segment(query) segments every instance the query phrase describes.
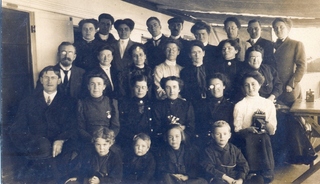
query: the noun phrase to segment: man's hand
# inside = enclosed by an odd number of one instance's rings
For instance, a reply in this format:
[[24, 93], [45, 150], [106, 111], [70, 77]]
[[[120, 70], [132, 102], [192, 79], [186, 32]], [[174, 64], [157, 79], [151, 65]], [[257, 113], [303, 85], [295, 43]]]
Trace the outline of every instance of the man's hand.
[[65, 140], [56, 140], [53, 144], [53, 154], [52, 152], [53, 157], [55, 157], [59, 155], [61, 153], [64, 141]]
[[67, 184], [69, 182], [76, 181], [78, 179], [74, 177], [75, 178], [70, 178], [63, 184]]

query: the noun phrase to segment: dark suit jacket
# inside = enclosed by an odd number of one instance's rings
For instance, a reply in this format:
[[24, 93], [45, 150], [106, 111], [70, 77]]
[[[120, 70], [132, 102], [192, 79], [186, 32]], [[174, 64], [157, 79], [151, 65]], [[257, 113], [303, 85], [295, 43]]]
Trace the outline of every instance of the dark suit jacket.
[[166, 36], [162, 35], [160, 38], [160, 42], [159, 42], [158, 46], [155, 46], [153, 42], [153, 39], [149, 39], [144, 45], [146, 48], [147, 62], [150, 67], [151, 67], [152, 71], [155, 67], [156, 66], [162, 63], [166, 58], [164, 50], [165, 45], [168, 39]]
[[128, 44], [126, 48], [124, 53], [123, 58], [121, 58], [120, 49], [120, 42], [119, 40], [113, 43], [112, 46], [115, 49], [114, 54], [113, 63], [112, 63], [115, 67], [118, 72], [120, 72], [124, 70], [127, 67], [133, 63], [132, 57], [130, 55], [129, 50], [131, 46], [138, 42], [134, 42], [130, 39], [129, 38]]
[[76, 48], [77, 57], [76, 58], [73, 64], [78, 67], [82, 68], [87, 71], [95, 67], [99, 64], [99, 62], [97, 58], [97, 53], [99, 46], [99, 44], [97, 40], [96, 39], [92, 40], [94, 41], [88, 42], [82, 39], [80, 40], [75, 40], [74, 45]]
[[40, 137], [45, 137], [52, 143], [57, 140], [67, 140], [71, 138], [75, 138], [77, 128], [75, 123], [76, 117], [76, 101], [63, 95], [62, 93], [58, 92], [53, 100], [49, 106], [47, 105], [43, 95], [43, 91], [35, 90], [33, 94], [22, 101], [21, 102], [16, 116], [15, 121], [11, 128], [11, 136], [12, 140], [18, 149], [26, 153], [30, 145], [30, 143], [38, 141]]
[[[276, 66], [275, 59], [273, 54], [274, 50], [274, 45], [272, 41], [265, 39], [260, 37], [254, 45], [258, 45], [262, 47], [264, 50], [263, 64], [266, 64], [274, 68], [276, 68]], [[250, 43], [250, 40], [247, 41]]]
[[113, 43], [117, 41], [113, 35], [114, 34], [109, 33], [109, 36], [107, 40], [102, 40], [99, 35], [99, 33], [98, 31], [95, 35], [95, 39], [98, 43], [98, 46], [101, 47], [107, 45], [111, 45]]
[[[70, 75], [68, 86], [69, 84], [69, 94], [65, 93], [64, 95], [67, 95], [72, 97], [76, 99], [82, 98], [84, 95], [84, 91], [86, 90], [86, 86], [84, 83], [83, 76], [85, 72], [83, 69], [75, 66], [72, 66], [71, 69], [71, 77]], [[41, 83], [39, 78], [36, 85], [36, 90], [42, 91], [43, 89], [43, 87]], [[62, 92], [66, 92], [67, 91], [63, 88], [65, 87], [62, 83], [58, 86], [58, 90]], [[54, 66], [54, 68], [60, 71], [60, 65], [58, 64]]]
[[[281, 99], [288, 102], [293, 101], [300, 95], [300, 88], [299, 84], [304, 74], [306, 67], [306, 56], [303, 44], [299, 41], [293, 40], [287, 37], [281, 45], [277, 49], [274, 54], [276, 61], [277, 69], [279, 77], [283, 84], [284, 89], [282, 94], [280, 97], [285, 99]], [[285, 89], [288, 84], [290, 86], [295, 89], [290, 93], [287, 93]]]

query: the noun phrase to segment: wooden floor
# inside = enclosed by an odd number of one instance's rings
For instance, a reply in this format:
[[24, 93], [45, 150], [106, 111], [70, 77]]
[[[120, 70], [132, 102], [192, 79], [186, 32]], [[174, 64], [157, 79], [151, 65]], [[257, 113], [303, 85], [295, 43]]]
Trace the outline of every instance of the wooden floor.
[[[1, 166], [2, 174], [2, 180], [0, 183], [7, 184], [24, 184], [24, 182], [18, 181], [14, 178], [16, 177], [18, 168], [25, 164], [25, 160], [19, 156], [15, 156], [14, 151], [13, 153], [10, 149], [8, 150], [2, 150]], [[275, 178], [272, 184], [287, 184], [291, 183], [303, 173], [310, 168], [306, 165], [291, 165], [287, 164], [289, 165], [284, 165], [276, 167], [275, 170]], [[316, 184], [320, 183], [320, 170], [319, 170], [306, 180], [302, 183], [305, 184]], [[320, 152], [318, 152], [318, 157], [315, 161], [315, 163], [320, 162]], [[319, 145], [320, 143], [320, 139], [316, 139], [318, 140], [314, 141], [314, 145]], [[1, 145], [4, 147], [10, 147], [10, 145]], [[3, 140], [2, 142], [3, 144], [7, 141]], [[50, 184], [50, 182], [46, 182], [46, 184]]]

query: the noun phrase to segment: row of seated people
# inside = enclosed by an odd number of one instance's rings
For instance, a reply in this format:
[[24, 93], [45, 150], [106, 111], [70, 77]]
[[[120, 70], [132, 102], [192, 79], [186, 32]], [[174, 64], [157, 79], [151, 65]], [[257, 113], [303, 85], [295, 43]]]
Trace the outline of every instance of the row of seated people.
[[[299, 82], [302, 77], [305, 64], [305, 55], [301, 42], [292, 41], [287, 36], [292, 25], [289, 20], [278, 18], [273, 23], [274, 33], [284, 36], [283, 43], [271, 44], [277, 49], [273, 56], [269, 57], [260, 46], [255, 45], [249, 49], [243, 49], [238, 39], [230, 39], [222, 41], [214, 51], [207, 50], [202, 41], [189, 42], [187, 47], [182, 47], [180, 42], [173, 39], [167, 39], [156, 53], [165, 55], [160, 64], [155, 64], [148, 69], [147, 63], [151, 64], [153, 60], [162, 58], [148, 55], [148, 45], [134, 44], [128, 53], [132, 57], [126, 62], [119, 62], [125, 65], [122, 70], [118, 68], [117, 53], [127, 49], [114, 47], [111, 43], [101, 46], [95, 56], [87, 60], [82, 58], [84, 53], [75, 41], [76, 48], [71, 43], [63, 42], [58, 49], [59, 63], [50, 70], [44, 69], [40, 74], [35, 94], [23, 101], [11, 131], [12, 140], [19, 150], [27, 155], [33, 165], [40, 168], [44, 165], [49, 165], [60, 170], [70, 168], [90, 150], [93, 133], [101, 126], [109, 127], [117, 136], [116, 140], [120, 146], [121, 150], [127, 150], [133, 136], [143, 131], [151, 136], [155, 151], [165, 144], [162, 139], [168, 124], [180, 124], [189, 139], [190, 143], [196, 143], [202, 151], [208, 142], [209, 122], [220, 120], [224, 120], [229, 123], [235, 133], [231, 140], [242, 149], [245, 156], [248, 160], [251, 171], [261, 175], [268, 181], [272, 180], [273, 174], [273, 152], [280, 161], [288, 161], [292, 163], [303, 163], [308, 164], [315, 159], [315, 154], [299, 123], [290, 114], [281, 112], [273, 113], [274, 102], [290, 106], [299, 95]], [[267, 125], [271, 125], [263, 135], [252, 129], [252, 116], [257, 111], [272, 116], [272, 120], [265, 119]], [[243, 78], [253, 71], [263, 75], [263, 80], [257, 79], [259, 90], [246, 90]], [[134, 25], [133, 21], [121, 20], [119, 24], [115, 25], [121, 39], [120, 33], [131, 32]], [[236, 19], [230, 18], [225, 21], [225, 28], [227, 32], [233, 33], [239, 29]], [[251, 101], [254, 105], [247, 109], [243, 107], [237, 108], [246, 111], [239, 113], [233, 105], [244, 100]], [[77, 68], [77, 58], [88, 63], [95, 63], [93, 67]], [[264, 98], [258, 100], [247, 98], [250, 91], [255, 91]], [[183, 23], [178, 17], [168, 20], [180, 29]], [[194, 32], [207, 29], [200, 26], [207, 25], [202, 22], [197, 22], [194, 27]], [[190, 59], [184, 59], [185, 64], [178, 65], [178, 59], [185, 52]], [[232, 118], [237, 114], [247, 114], [249, 110], [251, 115], [243, 119]], [[262, 167], [255, 164], [259, 159], [271, 161]], [[245, 142], [262, 139], [265, 141], [249, 146]], [[267, 134], [274, 134], [277, 129], [272, 145], [273, 151]], [[225, 77], [217, 77], [219, 83], [211, 78], [219, 72]], [[261, 28], [258, 21], [252, 21], [249, 25]], [[241, 52], [246, 53], [244, 62], [238, 59]], [[264, 150], [261, 158], [256, 156], [262, 151], [254, 152], [254, 147], [258, 150]], [[254, 89], [256, 85], [247, 82], [246, 86]], [[151, 22], [161, 24], [157, 19], [151, 18]], [[90, 24], [83, 21], [82, 29]], [[70, 96], [79, 99], [78, 104]], [[207, 59], [210, 55], [214, 55], [214, 59]], [[277, 54], [277, 50], [281, 50], [282, 54]], [[201, 38], [200, 33], [194, 35]], [[64, 163], [70, 163], [67, 168]], [[296, 53], [291, 57], [290, 52]], [[223, 78], [230, 78], [229, 82]], [[278, 116], [274, 122], [274, 115]], [[182, 87], [183, 80], [186, 86]], [[271, 64], [276, 61], [276, 65]], [[262, 168], [266, 170], [256, 170]]]
[[[247, 160], [251, 174], [261, 176], [263, 181], [269, 182], [273, 180], [274, 158], [270, 136], [275, 134], [277, 127], [276, 107], [271, 100], [259, 96], [259, 92], [265, 79], [259, 72], [255, 71], [244, 74], [241, 83], [246, 96], [234, 106], [224, 95], [228, 82], [227, 76], [218, 72], [209, 78], [208, 85], [207, 98], [201, 102], [200, 110], [195, 111], [191, 102], [185, 100], [180, 97], [183, 82], [180, 78], [173, 76], [161, 79], [161, 84], [168, 98], [153, 104], [147, 98], [148, 85], [146, 76], [140, 75], [134, 77], [133, 82], [134, 97], [117, 105], [117, 100], [104, 96], [103, 91], [106, 87], [106, 79], [102, 73], [90, 73], [87, 77], [87, 84], [90, 96], [78, 101], [77, 106], [75, 101], [65, 96], [57, 89], [61, 81], [59, 70], [52, 66], [48, 66], [40, 72], [40, 82], [43, 86], [43, 91], [35, 90], [35, 94], [22, 101], [14, 124], [11, 129], [12, 140], [19, 150], [25, 154], [30, 161], [27, 169], [30, 173], [24, 175], [39, 176], [35, 179], [44, 179], [40, 176], [51, 176], [58, 180], [66, 180], [70, 176], [83, 171], [88, 166], [81, 166], [86, 159], [91, 158], [92, 143], [95, 133], [103, 127], [111, 129], [119, 146], [114, 146], [113, 150], [116, 154], [124, 156], [131, 151], [130, 145], [134, 136], [142, 132], [151, 137], [152, 141], [151, 151], [159, 161], [164, 158], [160, 153], [166, 143], [163, 139], [169, 127], [176, 124], [185, 133], [186, 143], [195, 144], [200, 153], [209, 145], [213, 133], [209, 122], [222, 120], [227, 121], [234, 136], [231, 137], [231, 142], [240, 147]], [[289, 154], [288, 159], [302, 158], [301, 163], [309, 164], [314, 158], [314, 152], [306, 137], [290, 137], [293, 132], [287, 132], [291, 134], [284, 139], [289, 138], [291, 142], [297, 139], [305, 141], [303, 145], [299, 145], [303, 152], [292, 153], [292, 147], [282, 147], [282, 153]], [[107, 157], [95, 158], [94, 169], [96, 177], [107, 177], [112, 167], [106, 162]], [[253, 120], [256, 114], [264, 115], [259, 119], [260, 125], [255, 124], [257, 120]], [[161, 173], [155, 172], [155, 178], [161, 180]], [[174, 171], [181, 177], [182, 171]], [[245, 178], [233, 178], [236, 176], [229, 176], [236, 180]], [[286, 132], [279, 132], [282, 137]], [[294, 126], [293, 122], [289, 122], [290, 126]], [[284, 142], [276, 142], [277, 146]], [[221, 138], [222, 143], [227, 139]], [[79, 167], [83, 169], [74, 171]]]

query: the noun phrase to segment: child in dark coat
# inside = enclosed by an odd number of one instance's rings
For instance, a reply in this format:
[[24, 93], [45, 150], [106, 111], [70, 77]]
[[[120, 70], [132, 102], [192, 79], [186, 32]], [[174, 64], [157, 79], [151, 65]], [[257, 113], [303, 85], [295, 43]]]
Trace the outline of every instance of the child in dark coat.
[[205, 179], [199, 177], [201, 172], [199, 162], [199, 155], [196, 149], [190, 146], [185, 143], [185, 136], [183, 130], [179, 124], [172, 124], [168, 126], [168, 130], [166, 134], [166, 138], [167, 144], [164, 148], [160, 155], [160, 159], [158, 171], [160, 175], [160, 179], [162, 183], [169, 184], [183, 184], [181, 183], [205, 184], [207, 183]]
[[105, 184], [109, 183], [116, 184], [121, 183], [123, 169], [121, 156], [118, 152], [114, 152], [110, 147], [114, 144], [115, 136], [113, 131], [105, 127], [101, 127], [101, 128], [95, 131], [93, 135], [93, 141], [95, 149], [95, 152], [92, 152], [91, 156], [87, 157], [83, 157], [83, 162], [81, 163], [81, 167], [80, 171], [76, 175], [76, 177], [70, 178], [66, 183], [70, 184], [71, 183], [76, 183]]
[[212, 128], [212, 136], [213, 140], [209, 146], [205, 150], [204, 154], [204, 158], [201, 163], [201, 165], [204, 169], [206, 174], [206, 178], [210, 183], [219, 184], [228, 184], [257, 183], [263, 183], [263, 178], [259, 176], [255, 176], [246, 181], [245, 180], [249, 171], [249, 167], [247, 162], [240, 149], [228, 142], [231, 136], [231, 129], [229, 124], [224, 121], [220, 120], [213, 123]]
[[151, 140], [149, 136], [147, 134], [143, 133], [138, 133], [140, 134], [135, 135], [133, 139], [134, 143], [133, 147], [134, 151], [134, 154], [132, 154], [127, 157], [125, 157], [124, 166], [124, 183], [141, 184], [146, 184], [150, 183], [151, 179], [153, 178], [156, 166], [156, 163], [154, 158], [152, 154], [149, 150], [151, 145]]

